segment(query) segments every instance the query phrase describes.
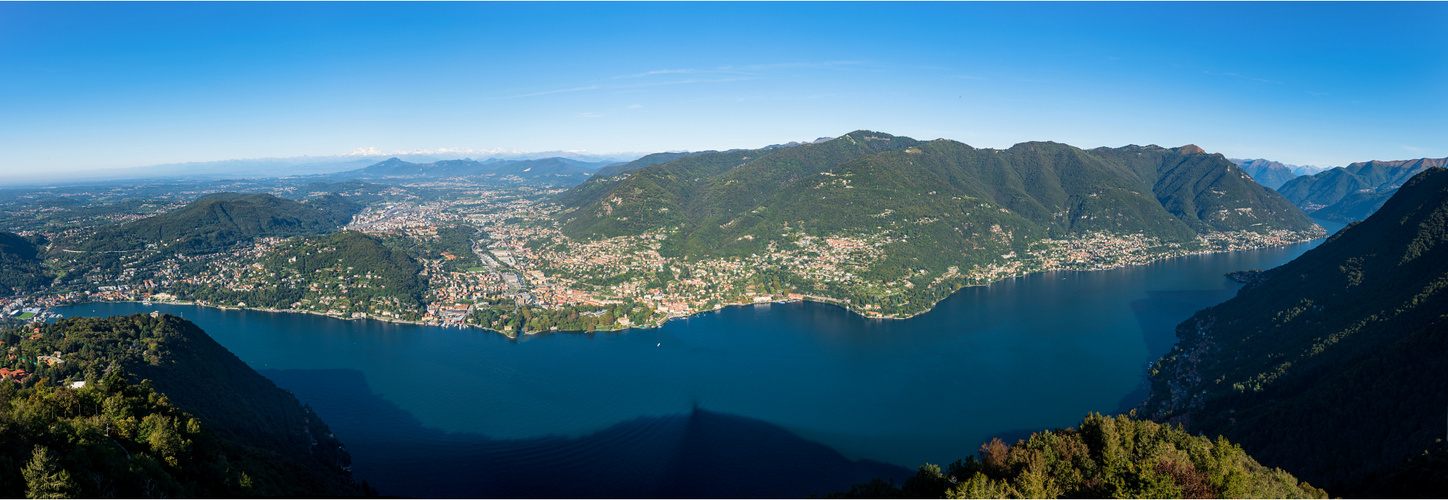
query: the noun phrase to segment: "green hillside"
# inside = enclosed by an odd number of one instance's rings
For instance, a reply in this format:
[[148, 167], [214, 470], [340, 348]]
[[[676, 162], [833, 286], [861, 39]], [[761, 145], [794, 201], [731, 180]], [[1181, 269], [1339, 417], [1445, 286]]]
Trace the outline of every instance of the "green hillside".
[[851, 490], [829, 495], [833, 498], [1327, 498], [1327, 494], [1281, 470], [1265, 467], [1227, 440], [1197, 436], [1175, 427], [1124, 416], [1109, 417], [1093, 414], [1084, 418], [1079, 427], [1035, 433], [1009, 447], [998, 438], [981, 446], [979, 456], [956, 462], [944, 470], [934, 465], [921, 466], [918, 473], [898, 487], [879, 480], [854, 485]]
[[615, 183], [620, 179], [615, 177], [647, 167], [701, 154], [718, 153], [713, 151], [708, 151], [699, 153], [654, 153], [622, 165], [609, 166], [601, 168], [593, 177], [584, 182], [557, 196], [554, 201], [566, 206], [578, 206], [596, 201], [614, 187]]
[[649, 154], [629, 162], [617, 165], [611, 165], [600, 168], [594, 175], [601, 177], [606, 177], [634, 171], [649, 166], [657, 164], [664, 163], [685, 157], [700, 154], [702, 153], [678, 152], [665, 152]]
[[[4, 362], [7, 370], [24, 370], [25, 374], [0, 382], [0, 473], [0, 493], [7, 497], [126, 497], [361, 496], [368, 488], [354, 483], [346, 470], [351, 460], [320, 418], [291, 395], [255, 372], [189, 322], [174, 316], [135, 315], [109, 318], [66, 318], [54, 324], [6, 331], [0, 337], [16, 356]], [[86, 381], [81, 388], [70, 387], [74, 381]]]
[[1178, 327], [1179, 345], [1151, 369], [1152, 394], [1142, 407], [1155, 419], [1186, 422], [1192, 431], [1226, 435], [1262, 461], [1344, 494], [1375, 495], [1366, 478], [1388, 474], [1412, 457], [1443, 446], [1445, 409], [1448, 405], [1448, 366], [1440, 359], [1448, 349], [1448, 170], [1433, 167], [1411, 179], [1369, 219], [1348, 226], [1319, 247], [1264, 275], [1265, 279], [1242, 290], [1234, 299], [1200, 312]]
[[121, 252], [141, 249], [153, 244], [168, 247], [172, 252], [188, 253], [209, 251], [258, 237], [283, 237], [329, 232], [347, 223], [362, 207], [338, 195], [329, 195], [302, 202], [256, 193], [216, 193], [203, 196], [182, 208], [163, 214], [120, 225], [103, 227], [90, 237], [79, 237], [56, 242], [58, 248], [88, 252]]
[[[597, 177], [557, 197], [565, 236], [585, 240], [647, 235], [659, 241], [659, 255], [689, 260], [767, 257], [781, 263], [766, 290], [789, 290], [870, 304], [887, 314], [920, 312], [963, 285], [988, 282], [1010, 274], [1059, 267], [1090, 269], [1137, 262], [1209, 248], [1224, 249], [1306, 239], [1322, 232], [1308, 217], [1278, 194], [1257, 184], [1230, 161], [1191, 146], [1176, 149], [1132, 146], [1087, 151], [1057, 143], [1023, 143], [1006, 150], [979, 149], [947, 139], [926, 142], [869, 131], [857, 131], [832, 140], [787, 147], [702, 153], [608, 177]], [[850, 249], [853, 255], [810, 277], [795, 271], [828, 251]]]
[[[558, 198], [571, 210], [565, 232], [574, 237], [603, 237], [676, 229], [682, 238], [670, 237], [671, 246], [684, 256], [758, 251], [787, 223], [821, 231], [872, 230], [885, 224], [859, 223], [890, 209], [892, 213], [875, 219], [888, 223], [936, 217], [953, 230], [995, 220], [985, 214], [991, 210], [1012, 215], [1010, 222], [1028, 232], [1061, 237], [1095, 231], [1142, 233], [1176, 242], [1191, 242], [1197, 234], [1218, 231], [1311, 230], [1312, 222], [1277, 194], [1258, 185], [1226, 159], [1193, 148], [1129, 147], [1086, 151], [1057, 143], [1023, 143], [1006, 150], [977, 149], [951, 140], [923, 142], [863, 130], [827, 142], [775, 149], [703, 154], [641, 169], [628, 176], [593, 179]], [[971, 207], [983, 209], [970, 216], [961, 211]], [[745, 234], [747, 243], [733, 243]]]
[[427, 287], [422, 265], [402, 250], [395, 249], [372, 237], [356, 231], [343, 231], [335, 233], [294, 239], [261, 256], [253, 264], [241, 263], [231, 281], [243, 286], [177, 286], [176, 296], [183, 300], [200, 300], [219, 305], [297, 309], [321, 312], [334, 311], [347, 317], [356, 312], [375, 314], [387, 311], [400, 318], [414, 319], [421, 315]]
[[871, 132], [859, 131], [828, 142], [783, 148], [705, 153], [639, 169], [630, 175], [594, 179], [575, 190], [582, 191], [592, 189], [588, 185], [596, 182], [613, 184], [593, 197], [572, 197], [566, 193], [560, 199], [571, 200], [570, 208], [576, 209], [563, 231], [573, 237], [633, 235], [690, 223], [700, 225], [728, 221], [727, 217], [752, 210], [756, 204], [788, 185], [808, 176], [832, 169], [844, 162], [870, 154], [914, 145], [915, 140]]
[[127, 267], [138, 267], [165, 257], [213, 253], [259, 237], [287, 237], [331, 232], [348, 223], [363, 207], [342, 196], [331, 194], [300, 202], [265, 194], [247, 193], [216, 193], [203, 196], [179, 209], [127, 223], [102, 226], [93, 233], [57, 239], [45, 257], [57, 259], [56, 267], [66, 275], [79, 275], [91, 272], [119, 275]]
[[39, 256], [40, 252], [36, 245], [36, 238], [26, 238], [13, 233], [0, 231], [0, 296], [5, 296], [10, 294], [31, 292], [50, 283], [51, 279], [42, 266], [42, 261]]

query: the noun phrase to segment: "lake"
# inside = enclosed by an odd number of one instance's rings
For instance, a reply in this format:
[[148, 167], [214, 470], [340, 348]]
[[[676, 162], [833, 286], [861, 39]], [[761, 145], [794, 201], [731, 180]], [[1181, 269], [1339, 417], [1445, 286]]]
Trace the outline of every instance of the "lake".
[[[545, 335], [514, 340], [479, 329], [448, 329], [372, 321], [347, 321], [312, 315], [132, 303], [86, 304], [56, 310], [63, 315], [104, 316], [158, 310], [190, 319], [251, 366], [311, 405], [349, 447], [356, 475], [388, 495], [435, 497], [766, 497], [822, 495], [874, 477], [903, 478], [924, 462], [944, 465], [971, 455], [994, 435], [1011, 441], [1037, 430], [1072, 426], [1089, 412], [1115, 413], [1132, 408], [1145, 396], [1145, 369], [1175, 343], [1174, 327], [1196, 311], [1232, 297], [1240, 286], [1222, 276], [1229, 271], [1279, 266], [1318, 244], [1321, 240], [1281, 248], [1175, 258], [1141, 266], [1094, 272], [1048, 272], [960, 290], [925, 314], [906, 320], [869, 320], [828, 304], [796, 303], [733, 307], [667, 323], [662, 328], [611, 333]], [[1333, 232], [1342, 226], [1318, 221]]]

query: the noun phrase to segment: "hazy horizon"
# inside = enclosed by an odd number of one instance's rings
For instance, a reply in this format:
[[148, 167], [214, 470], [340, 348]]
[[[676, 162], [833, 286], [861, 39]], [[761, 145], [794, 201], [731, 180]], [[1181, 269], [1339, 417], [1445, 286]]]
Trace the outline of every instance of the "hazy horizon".
[[1448, 102], [1440, 80], [1448, 74], [1448, 49], [1433, 29], [1448, 23], [1448, 4], [1438, 3], [1004, 3], [521, 3], [161, 3], [0, 3], [0, 95], [12, 97], [0, 103], [0, 179], [75, 175], [129, 167], [274, 158], [331, 157], [361, 151], [584, 151], [595, 154], [751, 148], [869, 129], [921, 139], [946, 138], [988, 149], [1030, 141], [1055, 141], [1079, 147], [1192, 144], [1233, 158], [1262, 158], [1294, 165], [1341, 166], [1360, 161], [1448, 156], [1442, 117]]

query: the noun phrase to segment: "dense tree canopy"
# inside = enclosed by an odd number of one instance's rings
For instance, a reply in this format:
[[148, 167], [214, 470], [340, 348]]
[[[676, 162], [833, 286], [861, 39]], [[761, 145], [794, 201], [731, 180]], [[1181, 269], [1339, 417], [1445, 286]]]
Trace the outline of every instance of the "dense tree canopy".
[[321, 420], [292, 396], [246, 366], [189, 322], [173, 316], [136, 315], [110, 318], [66, 318], [57, 323], [4, 331], [0, 336], [11, 357], [3, 362], [8, 378], [0, 381], [0, 497], [152, 497], [341, 496], [365, 494], [367, 487], [353, 483], [345, 469], [351, 460]]
[[952, 464], [944, 470], [934, 465], [926, 465], [899, 487], [881, 480], [853, 485], [851, 490], [830, 496], [848, 498], [1326, 498], [1327, 494], [1281, 470], [1263, 467], [1228, 440], [1194, 436], [1179, 428], [1123, 415], [1111, 417], [1094, 414], [1086, 416], [1078, 427], [1037, 433], [1008, 447], [998, 438], [981, 446], [978, 456]]
[[1383, 207], [1365, 221], [1350, 225], [1319, 246], [1286, 265], [1265, 272], [1230, 301], [1202, 311], [1178, 327], [1179, 344], [1151, 369], [1152, 393], [1144, 408], [1152, 418], [1186, 423], [1191, 430], [1231, 437], [1264, 463], [1286, 469], [1303, 478], [1349, 496], [1379, 494], [1368, 476], [1382, 477], [1411, 458], [1443, 446], [1448, 366], [1441, 358], [1448, 349], [1448, 170], [1432, 167], [1405, 183]]

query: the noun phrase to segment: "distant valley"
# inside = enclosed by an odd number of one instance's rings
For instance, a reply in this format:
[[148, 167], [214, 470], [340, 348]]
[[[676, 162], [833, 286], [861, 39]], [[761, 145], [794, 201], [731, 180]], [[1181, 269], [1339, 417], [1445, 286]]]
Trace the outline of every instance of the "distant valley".
[[1354, 163], [1348, 166], [1325, 169], [1319, 167], [1287, 165], [1264, 159], [1231, 159], [1258, 182], [1279, 192], [1312, 217], [1339, 222], [1350, 222], [1364, 219], [1376, 211], [1406, 180], [1428, 168], [1448, 165], [1448, 158], [1423, 158], [1414, 160], [1373, 161]]
[[1346, 221], [1362, 220], [1371, 215], [1409, 179], [1428, 168], [1448, 166], [1448, 158], [1424, 158], [1413, 160], [1359, 162], [1318, 173], [1314, 175], [1295, 178], [1278, 188], [1283, 195], [1313, 216], [1331, 220]]
[[1299, 176], [1308, 176], [1316, 174], [1328, 169], [1309, 165], [1303, 166], [1283, 164], [1279, 162], [1263, 159], [1240, 159], [1232, 158], [1228, 160], [1238, 165], [1258, 182], [1271, 189], [1277, 189], [1285, 183]]

